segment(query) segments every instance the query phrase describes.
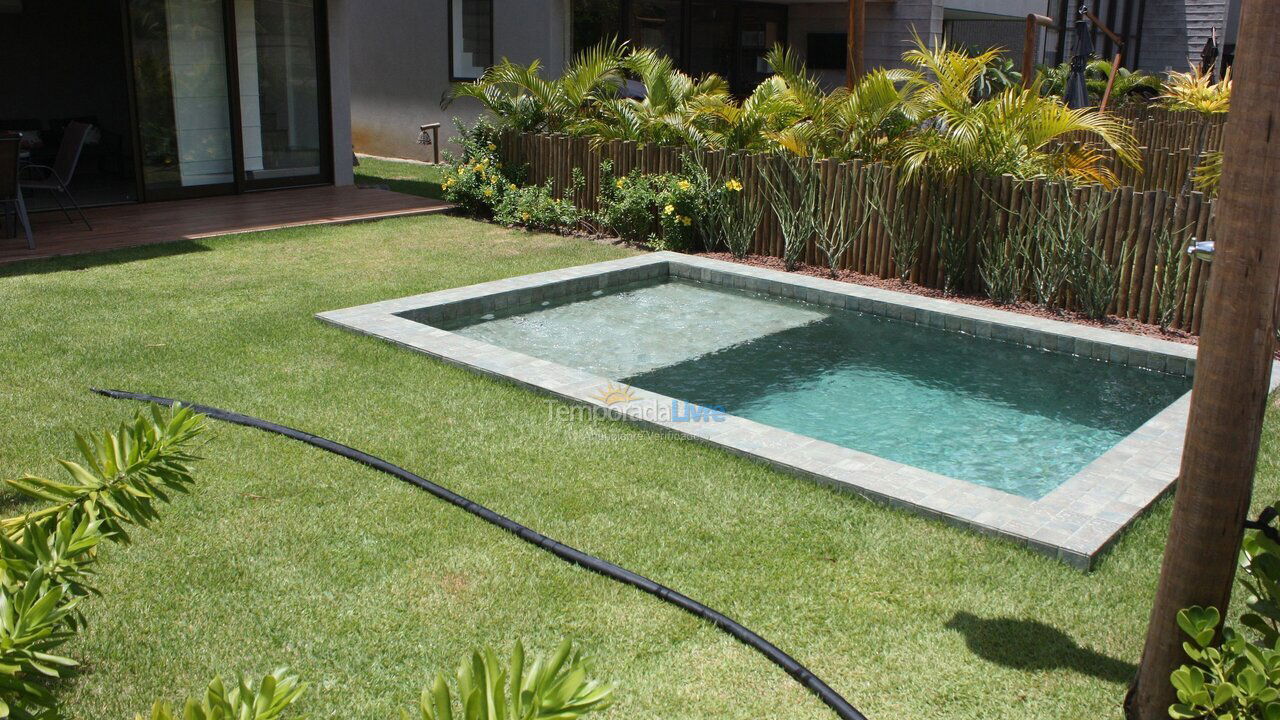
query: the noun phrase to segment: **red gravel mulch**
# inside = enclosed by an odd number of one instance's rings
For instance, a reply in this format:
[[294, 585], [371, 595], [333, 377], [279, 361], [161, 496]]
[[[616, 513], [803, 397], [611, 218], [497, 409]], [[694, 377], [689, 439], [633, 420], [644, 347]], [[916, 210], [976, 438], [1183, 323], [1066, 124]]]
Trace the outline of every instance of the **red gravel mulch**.
[[[1157, 338], [1192, 345], [1197, 344], [1197, 336], [1177, 329], [1163, 330], [1157, 326], [1140, 322], [1132, 319], [1109, 317], [1104, 320], [1095, 320], [1076, 312], [1055, 310], [1024, 302], [1007, 305], [1000, 305], [983, 296], [971, 295], [947, 295], [940, 290], [894, 279], [883, 279], [876, 276], [841, 270], [834, 279], [826, 267], [802, 264], [792, 272], [889, 290], [1029, 315]], [[698, 254], [703, 257], [777, 270], [785, 272], [785, 265], [779, 257], [750, 255], [742, 259], [734, 258], [730, 253], [710, 252]]]

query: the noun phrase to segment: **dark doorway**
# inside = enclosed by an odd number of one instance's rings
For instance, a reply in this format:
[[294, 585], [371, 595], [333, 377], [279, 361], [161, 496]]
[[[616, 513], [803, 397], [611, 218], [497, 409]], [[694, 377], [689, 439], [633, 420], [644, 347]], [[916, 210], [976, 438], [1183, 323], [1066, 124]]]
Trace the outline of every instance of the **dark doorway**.
[[[99, 205], [132, 202], [138, 200], [122, 13], [119, 3], [102, 0], [44, 0], [22, 3], [20, 11], [0, 13], [0, 66], [7, 70], [0, 74], [0, 130], [22, 132], [25, 162], [52, 166], [68, 122], [77, 121], [91, 124], [70, 188], [81, 205]], [[30, 210], [57, 208], [51, 195], [41, 192], [29, 196]]]

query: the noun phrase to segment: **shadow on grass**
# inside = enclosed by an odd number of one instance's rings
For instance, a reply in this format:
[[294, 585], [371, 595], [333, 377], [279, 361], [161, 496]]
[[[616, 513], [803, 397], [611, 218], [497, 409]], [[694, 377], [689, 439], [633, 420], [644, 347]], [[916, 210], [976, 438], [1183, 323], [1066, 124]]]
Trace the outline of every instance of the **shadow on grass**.
[[983, 659], [1015, 670], [1034, 671], [1065, 670], [1094, 677], [1112, 683], [1127, 683], [1137, 671], [1137, 665], [1113, 658], [1078, 644], [1075, 639], [1057, 628], [1035, 620], [1004, 618], [982, 618], [966, 612], [958, 612], [944, 627], [964, 634], [967, 647], [972, 653]]
[[210, 251], [209, 247], [199, 241], [181, 240], [134, 247], [21, 261], [0, 265], [0, 278], [80, 270], [194, 253]]
[[363, 174], [356, 170], [355, 181], [357, 185], [368, 187], [383, 187], [392, 191], [440, 200], [444, 199], [444, 192], [439, 182], [423, 179], [388, 178], [370, 174]]

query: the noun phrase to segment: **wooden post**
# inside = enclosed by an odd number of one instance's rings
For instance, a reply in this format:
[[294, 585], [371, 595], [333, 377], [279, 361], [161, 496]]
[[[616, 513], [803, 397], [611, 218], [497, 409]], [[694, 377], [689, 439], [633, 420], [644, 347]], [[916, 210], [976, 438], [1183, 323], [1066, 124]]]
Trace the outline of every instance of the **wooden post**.
[[1111, 71], [1100, 104], [1099, 110], [1104, 111], [1106, 110], [1114, 84], [1120, 65], [1122, 58], [1122, 52], [1117, 52], [1113, 59]]
[[1273, 41], [1280, 32], [1280, 4], [1271, 0], [1243, 0], [1235, 73], [1238, 79], [1223, 142], [1224, 168], [1215, 233], [1218, 242], [1208, 285], [1187, 434], [1169, 534], [1139, 672], [1125, 705], [1131, 720], [1164, 720], [1176, 697], [1169, 674], [1185, 661], [1175, 617], [1178, 611], [1191, 605], [1214, 606], [1226, 613], [1234, 579], [1243, 523], [1249, 506], [1273, 354], [1280, 260], [1280, 169], [1280, 134], [1272, 128], [1280, 112], [1280, 46]]
[[846, 65], [846, 86], [851, 90], [864, 73], [865, 10], [865, 0], [848, 0], [847, 54]]
[[1052, 18], [1032, 13], [1027, 15], [1025, 31], [1022, 67], [1023, 89], [1030, 88], [1033, 81], [1036, 45], [1037, 45], [1038, 27], [1053, 27], [1053, 22]]

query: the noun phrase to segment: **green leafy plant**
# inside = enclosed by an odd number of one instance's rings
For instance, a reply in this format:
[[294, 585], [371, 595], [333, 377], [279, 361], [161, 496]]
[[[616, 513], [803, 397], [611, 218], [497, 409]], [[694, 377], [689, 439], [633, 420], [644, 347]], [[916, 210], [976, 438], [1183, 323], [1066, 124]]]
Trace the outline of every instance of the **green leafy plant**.
[[797, 267], [810, 239], [817, 233], [821, 222], [820, 215], [821, 182], [819, 169], [812, 159], [776, 152], [763, 166], [761, 173], [769, 202], [778, 221], [783, 240], [783, 260], [786, 268], [791, 271]]
[[102, 539], [128, 543], [127, 525], [146, 527], [159, 516], [155, 506], [170, 499], [171, 493], [186, 492], [193, 481], [190, 464], [197, 459], [190, 448], [205, 429], [200, 415], [178, 406], [168, 412], [154, 405], [114, 431], [76, 436], [82, 461], [59, 460], [69, 478], [60, 481], [29, 475], [5, 481], [8, 487], [27, 497], [51, 503], [46, 507], [0, 521], [0, 718], [28, 719], [56, 717], [54, 699], [46, 683], [77, 663], [53, 652], [84, 626], [78, 604], [83, 597], [97, 592], [88, 581]]
[[[543, 185], [535, 185], [518, 188], [513, 185], [508, 187], [494, 209], [494, 220], [503, 225], [524, 227], [529, 229], [560, 233], [574, 230], [586, 215], [571, 200], [554, 197], [550, 181]], [[575, 168], [573, 172], [574, 181], [570, 193], [575, 192], [585, 184], [580, 170]]]
[[1217, 720], [1280, 720], [1280, 648], [1255, 645], [1229, 627], [1223, 629], [1221, 644], [1214, 644], [1216, 629], [1221, 619], [1217, 609], [1194, 606], [1178, 612], [1177, 623], [1190, 640], [1182, 646], [1194, 665], [1183, 665], [1171, 674], [1171, 680], [1176, 690], [1178, 702], [1170, 707], [1169, 716], [1180, 719], [1211, 718]]
[[1101, 320], [1106, 317], [1111, 308], [1119, 288], [1123, 269], [1132, 260], [1133, 246], [1125, 236], [1117, 239], [1119, 245], [1116, 262], [1110, 261], [1100, 252], [1090, 245], [1083, 246], [1087, 256], [1075, 269], [1070, 280], [1073, 296], [1081, 312], [1091, 319]]
[[865, 229], [871, 217], [870, 204], [867, 200], [867, 194], [875, 189], [869, 188], [866, 180], [860, 188], [857, 178], [850, 168], [837, 168], [828, 181], [823, 181], [822, 196], [825, 201], [819, 217], [816, 247], [823, 256], [831, 276], [835, 278], [842, 260], [854, 241]]
[[185, 701], [179, 714], [175, 714], [173, 706], [166, 701], [156, 701], [148, 715], [135, 714], [135, 720], [278, 720], [284, 717], [288, 709], [308, 687], [286, 668], [280, 668], [260, 679], [256, 686], [242, 678], [235, 684], [227, 685], [220, 676], [210, 682], [202, 698], [190, 698]]
[[[1246, 609], [1240, 616], [1240, 624], [1255, 634], [1254, 639], [1228, 625], [1219, 629], [1222, 618], [1217, 608], [1193, 606], [1177, 613], [1177, 624], [1189, 640], [1182, 645], [1191, 662], [1178, 668], [1170, 676], [1179, 701], [1169, 708], [1170, 717], [1186, 720], [1204, 718], [1215, 720], [1280, 720], [1280, 603], [1280, 546], [1268, 521], [1266, 527], [1247, 532], [1242, 541], [1239, 582], [1248, 590]], [[1274, 506], [1264, 512], [1263, 519], [1276, 516]]]
[[500, 130], [483, 118], [470, 126], [455, 120], [459, 133], [456, 141], [463, 147], [460, 155], [446, 154], [447, 167], [441, 184], [445, 199], [471, 215], [490, 216], [507, 191], [518, 188], [523, 180], [522, 173], [505, 167], [499, 154]]
[[469, 660], [462, 663], [457, 672], [457, 706], [443, 674], [437, 674], [429, 687], [425, 687], [415, 713], [402, 709], [401, 720], [562, 720], [571, 720], [607, 708], [612, 701], [613, 685], [590, 679], [591, 668], [588, 660], [579, 653], [573, 653], [572, 642], [566, 639], [551, 656], [537, 656], [527, 666], [523, 645], [517, 642], [508, 661], [504, 664], [494, 651], [488, 648], [475, 652]]
[[1263, 532], [1251, 532], [1244, 535], [1240, 560], [1240, 568], [1243, 572], [1239, 579], [1248, 593], [1245, 599], [1246, 612], [1241, 613], [1240, 623], [1259, 635], [1263, 644], [1274, 648], [1280, 641], [1280, 543]]
[[882, 173], [882, 169], [876, 168], [868, 176], [869, 188], [867, 197], [879, 217], [889, 242], [895, 270], [900, 280], [906, 281], [918, 263], [923, 242], [921, 234], [916, 232], [915, 219], [907, 212], [907, 203], [917, 187], [901, 173], [894, 177], [888, 177]]
[[1185, 253], [1186, 244], [1181, 241], [1186, 228], [1179, 229], [1166, 226], [1160, 228], [1156, 235], [1153, 250], [1155, 254], [1154, 281], [1156, 285], [1151, 300], [1156, 304], [1156, 319], [1161, 329], [1166, 330], [1173, 324], [1181, 299], [1180, 288], [1185, 287], [1190, 271], [1190, 262]]
[[968, 277], [968, 235], [957, 231], [946, 200], [941, 192], [935, 192], [930, 196], [929, 211], [936, 233], [939, 257], [943, 273], [943, 293], [952, 294], [959, 292]]
[[658, 216], [661, 233], [655, 245], [658, 249], [682, 251], [694, 251], [712, 248], [715, 235], [712, 222], [716, 212], [714, 207], [725, 200], [723, 186], [715, 182], [698, 155], [686, 155], [682, 162], [683, 168], [680, 173], [660, 176], [656, 183], [658, 189], [657, 204], [660, 208]]
[[720, 184], [718, 191], [720, 198], [711, 204], [709, 220], [712, 228], [713, 246], [726, 248], [735, 258], [744, 258], [760, 226], [764, 212], [764, 203], [762, 195], [746, 184], [749, 180], [746, 162], [740, 154], [733, 154], [723, 163], [716, 179]]
[[1030, 255], [1038, 237], [1038, 224], [1017, 214], [1010, 213], [1006, 232], [1003, 236], [994, 232], [983, 233], [979, 241], [979, 264], [978, 271], [988, 296], [997, 304], [1011, 304], [1021, 299], [1030, 281], [1031, 268]]
[[636, 169], [626, 175], [615, 178], [611, 161], [606, 160], [602, 165], [602, 169], [596, 219], [601, 226], [618, 237], [632, 243], [648, 242], [655, 238], [659, 228], [657, 218], [659, 194], [657, 187], [662, 183], [659, 176], [645, 175]]

